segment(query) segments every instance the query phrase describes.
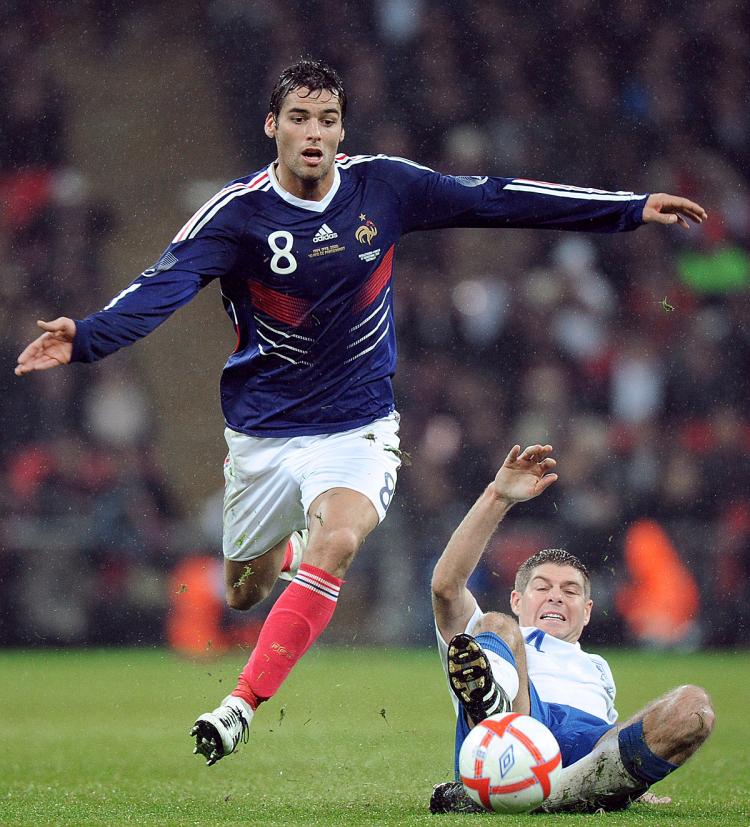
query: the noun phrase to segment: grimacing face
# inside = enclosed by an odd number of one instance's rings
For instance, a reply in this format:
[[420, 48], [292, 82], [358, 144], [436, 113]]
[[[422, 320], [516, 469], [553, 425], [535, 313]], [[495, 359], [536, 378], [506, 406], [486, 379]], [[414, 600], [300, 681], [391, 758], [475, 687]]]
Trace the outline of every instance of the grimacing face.
[[510, 597], [511, 608], [521, 626], [534, 626], [559, 639], [572, 643], [577, 642], [584, 628], [589, 622], [593, 601], [586, 597], [584, 575], [572, 566], [552, 563], [543, 563], [535, 568], [527, 586], [523, 593], [513, 590]]
[[276, 141], [278, 156], [277, 176], [280, 184], [289, 192], [300, 198], [322, 198], [334, 182], [334, 161], [338, 146], [345, 135], [338, 96], [327, 90], [309, 91], [305, 86], [291, 91], [284, 99], [277, 120], [271, 112], [267, 115], [264, 128], [265, 134]]

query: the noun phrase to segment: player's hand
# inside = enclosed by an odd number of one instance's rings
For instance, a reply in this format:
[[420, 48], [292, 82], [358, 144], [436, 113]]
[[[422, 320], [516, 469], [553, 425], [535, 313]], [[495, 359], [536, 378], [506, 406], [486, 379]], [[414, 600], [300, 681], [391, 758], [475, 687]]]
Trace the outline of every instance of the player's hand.
[[497, 495], [507, 501], [509, 505], [534, 498], [551, 486], [559, 476], [552, 472], [556, 465], [556, 460], [551, 457], [552, 446], [536, 444], [528, 447], [522, 452], [519, 445], [515, 445], [510, 451], [497, 474], [493, 484]]
[[72, 343], [76, 333], [76, 324], [71, 318], [61, 317], [49, 322], [38, 320], [37, 324], [44, 332], [41, 336], [29, 344], [18, 357], [15, 375], [21, 376], [36, 370], [46, 370], [61, 365], [69, 363], [72, 356]]
[[662, 193], [657, 193], [649, 195], [643, 210], [642, 219], [644, 223], [678, 224], [687, 229], [689, 225], [686, 219], [688, 218], [696, 224], [702, 223], [707, 217], [707, 213], [700, 205], [685, 198]]
[[636, 803], [641, 803], [658, 806], [671, 804], [673, 799], [669, 796], [659, 796], [650, 792], [646, 792], [636, 799]]

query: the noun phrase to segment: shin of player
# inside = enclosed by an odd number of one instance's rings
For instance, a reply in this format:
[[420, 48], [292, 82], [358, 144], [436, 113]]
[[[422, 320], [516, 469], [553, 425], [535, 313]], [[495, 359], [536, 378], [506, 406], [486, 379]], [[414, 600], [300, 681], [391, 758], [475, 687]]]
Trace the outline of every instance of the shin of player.
[[262, 628], [257, 645], [239, 679], [234, 695], [245, 700], [254, 708], [261, 702], [273, 696], [292, 668], [327, 626], [333, 615], [345, 572], [365, 538], [378, 522], [378, 516], [371, 502], [360, 493], [337, 487], [321, 495], [313, 502], [308, 545], [297, 573], [291, 583], [276, 601]]

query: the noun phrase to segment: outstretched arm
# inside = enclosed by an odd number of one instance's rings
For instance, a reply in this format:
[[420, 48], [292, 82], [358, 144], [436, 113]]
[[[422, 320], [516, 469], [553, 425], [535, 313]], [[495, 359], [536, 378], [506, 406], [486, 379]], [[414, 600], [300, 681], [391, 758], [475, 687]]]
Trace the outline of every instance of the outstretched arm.
[[37, 325], [45, 332], [26, 347], [18, 357], [15, 375], [21, 376], [36, 370], [44, 370], [70, 363], [72, 354], [72, 344], [76, 334], [76, 324], [72, 319], [65, 317], [60, 317], [50, 322], [38, 320]]
[[689, 226], [686, 217], [695, 223], [699, 224], [707, 218], [707, 213], [700, 205], [685, 198], [664, 193], [656, 193], [649, 196], [644, 206], [642, 218], [644, 223], [678, 224], [688, 230]]
[[466, 586], [497, 526], [515, 503], [529, 500], [539, 495], [557, 480], [557, 474], [552, 472], [557, 462], [550, 456], [553, 446], [536, 444], [523, 450], [517, 445], [512, 448], [494, 479], [474, 504], [452, 536], [435, 567], [432, 580], [432, 601], [436, 622], [443, 638], [448, 641], [456, 634], [463, 632], [474, 610], [475, 600]]
[[378, 163], [383, 165], [383, 173], [398, 192], [403, 205], [403, 232], [444, 227], [525, 227], [605, 233], [635, 230], [644, 223], [679, 224], [685, 228], [688, 220], [700, 223], [706, 218], [705, 210], [698, 204], [681, 197], [663, 193], [639, 194], [627, 191], [610, 191], [521, 178], [442, 175], [424, 167], [395, 159], [386, 159]]

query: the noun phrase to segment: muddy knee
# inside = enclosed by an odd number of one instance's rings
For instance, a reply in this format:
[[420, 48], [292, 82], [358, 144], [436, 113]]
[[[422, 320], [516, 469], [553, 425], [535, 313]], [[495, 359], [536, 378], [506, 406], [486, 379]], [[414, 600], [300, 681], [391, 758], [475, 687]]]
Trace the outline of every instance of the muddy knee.
[[509, 645], [511, 649], [515, 649], [519, 646], [523, 645], [523, 640], [518, 623], [515, 619], [507, 615], [497, 612], [490, 612], [483, 615], [474, 628], [473, 633], [475, 636], [483, 632], [492, 632], [496, 634]]
[[684, 685], [674, 690], [672, 705], [676, 719], [682, 730], [693, 737], [704, 738], [708, 736], [712, 730], [715, 722], [715, 713], [709, 696], [704, 688], [694, 685]]
[[653, 705], [643, 718], [643, 732], [650, 747], [654, 753], [677, 765], [681, 764], [695, 752], [709, 736], [714, 724], [715, 716], [712, 704], [705, 690], [700, 687], [692, 685], [685, 685], [673, 690]]

